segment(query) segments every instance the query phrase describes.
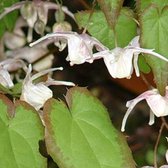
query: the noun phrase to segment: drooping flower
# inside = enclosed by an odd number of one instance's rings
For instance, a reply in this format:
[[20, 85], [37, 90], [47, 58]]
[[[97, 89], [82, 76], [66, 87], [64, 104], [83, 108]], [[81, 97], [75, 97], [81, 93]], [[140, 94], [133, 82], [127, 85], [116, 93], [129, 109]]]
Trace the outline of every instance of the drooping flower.
[[146, 101], [150, 108], [150, 116], [149, 125], [152, 125], [154, 122], [154, 115], [158, 117], [165, 116], [167, 116], [168, 114], [168, 85], [166, 88], [166, 92], [165, 96], [161, 96], [159, 93], [157, 89], [149, 90], [143, 93], [134, 99], [129, 101], [126, 103], [126, 107], [128, 107], [128, 110], [127, 110], [123, 119], [122, 124], [121, 131], [125, 131], [125, 127], [128, 116], [129, 116], [136, 104], [143, 100], [147, 100]]
[[75, 32], [55, 32], [57, 33], [52, 33], [45, 36], [41, 38], [33, 43], [30, 44], [30, 46], [33, 46], [38, 43], [44, 40], [48, 39], [55, 38], [56, 41], [63, 41], [67, 40], [68, 48], [68, 55], [66, 59], [66, 60], [71, 62], [70, 63], [71, 66], [75, 64], [81, 64], [85, 62], [87, 62], [92, 63], [94, 59], [93, 54], [93, 46], [94, 48], [94, 45], [98, 52], [99, 51], [106, 50], [107, 48], [96, 39], [86, 34], [78, 34]]
[[139, 43], [139, 36], [136, 36], [130, 43], [129, 45], [124, 48], [117, 47], [112, 50], [106, 50], [98, 52], [94, 54], [93, 55], [94, 59], [96, 59], [103, 58], [106, 66], [110, 74], [113, 78], [130, 78], [133, 72], [133, 67], [135, 68], [135, 72], [138, 77], [140, 76], [138, 65], [138, 55], [141, 53], [148, 54], [161, 59], [168, 62], [168, 59], [157, 53], [152, 50], [154, 49], [148, 49], [140, 48]]
[[9, 71], [13, 71], [19, 69], [19, 68], [23, 68], [26, 72], [26, 67], [23, 61], [19, 59], [7, 59], [1, 62], [0, 63], [0, 84], [7, 88], [12, 88], [14, 85], [10, 75]]
[[29, 26], [28, 33], [27, 41], [29, 42], [33, 41], [32, 40], [33, 27], [34, 29], [37, 33], [42, 34], [44, 30], [47, 23], [48, 17], [48, 11], [51, 10], [59, 10], [61, 7], [61, 9], [64, 13], [68, 15], [74, 20], [75, 20], [75, 18], [72, 12], [70, 12], [66, 6], [61, 6], [58, 4], [51, 2], [39, 0], [33, 1], [25, 0], [27, 1], [23, 1], [16, 3], [9, 7], [4, 8], [4, 10], [0, 15], [0, 19], [1, 19], [9, 13], [13, 12], [12, 11], [20, 9], [20, 12], [22, 16], [26, 21]]
[[63, 70], [63, 68], [61, 67], [57, 68], [53, 68], [46, 70], [42, 71], [31, 76], [32, 67], [30, 63], [27, 73], [27, 74], [23, 82], [22, 93], [20, 99], [27, 102], [28, 103], [33, 106], [36, 110], [40, 110], [43, 106], [46, 101], [53, 96], [53, 95], [52, 91], [47, 87], [50, 85], [61, 85], [74, 86], [74, 83], [70, 82], [61, 81], [57, 81], [50, 79], [45, 82], [35, 83], [34, 84], [34, 80], [52, 71], [59, 70]]

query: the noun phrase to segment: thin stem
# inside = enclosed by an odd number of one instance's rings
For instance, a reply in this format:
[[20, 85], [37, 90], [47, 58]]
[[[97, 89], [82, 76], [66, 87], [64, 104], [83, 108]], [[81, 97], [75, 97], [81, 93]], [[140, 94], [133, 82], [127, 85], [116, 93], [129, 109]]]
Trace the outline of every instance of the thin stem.
[[94, 0], [92, 4], [92, 8], [90, 14], [86, 25], [82, 33], [86, 33], [86, 31], [88, 27], [89, 23], [94, 12], [94, 8], [96, 4], [96, 1]]
[[153, 89], [153, 87], [148, 81], [142, 72], [141, 75], [140, 75], [143, 81], [149, 89]]
[[168, 131], [168, 124], [165, 119], [164, 117], [161, 117], [162, 122]]
[[0, 15], [0, 19], [1, 19], [9, 13], [10, 13], [15, 10], [20, 9], [22, 6], [23, 5], [27, 2], [25, 1], [20, 2], [16, 3], [9, 7], [4, 8], [4, 13], [3, 11]]
[[156, 142], [154, 149], [154, 168], [158, 168], [157, 163], [157, 151], [159, 143], [163, 129], [165, 125], [164, 124], [163, 122], [160, 128], [158, 136]]

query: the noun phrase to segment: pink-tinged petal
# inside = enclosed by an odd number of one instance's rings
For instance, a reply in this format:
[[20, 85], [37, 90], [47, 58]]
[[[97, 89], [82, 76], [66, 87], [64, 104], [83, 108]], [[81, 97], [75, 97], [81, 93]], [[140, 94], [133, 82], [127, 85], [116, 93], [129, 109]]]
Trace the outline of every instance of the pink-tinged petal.
[[114, 49], [105, 56], [103, 57], [105, 64], [106, 65], [109, 72], [113, 78], [129, 78], [131, 76], [133, 69], [132, 62], [133, 54], [133, 50], [130, 50], [119, 48], [118, 47]]
[[150, 90], [143, 93], [136, 98], [127, 102], [126, 105], [127, 108], [128, 106], [128, 110], [126, 112], [122, 122], [121, 131], [123, 132], [125, 131], [125, 127], [128, 116], [129, 116], [133, 109], [136, 105], [138, 103], [141, 101], [150, 97], [153, 95], [155, 95], [157, 91], [155, 88], [154, 90]]
[[167, 150], [165, 155], [167, 163], [168, 163], [168, 150]]
[[[131, 41], [128, 46], [129, 48], [129, 46], [134, 47], [140, 47], [140, 45], [139, 40], [140, 36], [135, 36]], [[126, 46], [126, 48], [127, 48], [127, 47]]]
[[155, 94], [150, 96], [146, 98], [146, 100], [149, 106], [152, 111], [157, 117], [166, 116], [168, 115], [168, 99], [162, 96], [157, 92]]
[[[60, 42], [66, 43], [67, 40], [68, 46], [68, 55], [66, 59], [66, 60], [71, 62], [70, 63], [71, 66], [75, 64], [81, 64], [85, 62], [89, 62], [92, 63], [94, 59], [93, 54], [93, 47], [95, 46], [98, 51], [101, 51], [107, 49], [106, 47], [97, 40], [94, 38], [86, 34], [78, 34], [75, 32], [57, 32], [55, 33], [49, 34], [30, 44], [31, 47], [44, 40], [54, 38], [57, 43]], [[62, 45], [58, 45], [58, 47], [61, 47], [60, 49], [62, 50]]]

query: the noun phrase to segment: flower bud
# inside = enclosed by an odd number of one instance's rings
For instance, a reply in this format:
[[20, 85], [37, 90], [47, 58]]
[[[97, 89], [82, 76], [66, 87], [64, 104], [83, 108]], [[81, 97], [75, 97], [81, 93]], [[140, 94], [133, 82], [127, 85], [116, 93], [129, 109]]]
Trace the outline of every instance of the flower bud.
[[35, 23], [34, 28], [36, 32], [37, 33], [41, 35], [43, 34], [45, 29], [45, 25], [44, 22], [38, 19]]
[[22, 16], [27, 22], [30, 27], [33, 27], [35, 22], [36, 22], [37, 18], [37, 14], [36, 9], [33, 3], [27, 2], [29, 3], [27, 3], [22, 6], [20, 11]]
[[46, 8], [45, 7], [43, 3], [37, 8], [38, 17], [40, 21], [41, 20], [44, 24], [45, 26], [47, 24], [48, 14], [48, 9]]
[[65, 15], [61, 8], [61, 6], [58, 11], [55, 12], [55, 18], [57, 22], [63, 22], [65, 19]]
[[52, 29], [54, 33], [55, 32], [62, 32], [71, 31], [72, 30], [72, 26], [70, 25], [71, 24], [65, 21], [62, 22], [58, 23], [58, 22], [54, 24]]
[[[64, 21], [63, 22], [57, 23], [56, 22], [53, 26], [53, 30], [54, 34], [56, 32], [67, 32], [72, 30], [72, 28], [70, 24], [68, 22]], [[66, 40], [60, 40], [62, 41], [57, 40], [59, 41], [55, 41], [54, 45], [55, 43], [55, 47], [56, 45], [59, 49], [59, 51], [65, 50], [63, 49], [65, 48], [67, 44]]]

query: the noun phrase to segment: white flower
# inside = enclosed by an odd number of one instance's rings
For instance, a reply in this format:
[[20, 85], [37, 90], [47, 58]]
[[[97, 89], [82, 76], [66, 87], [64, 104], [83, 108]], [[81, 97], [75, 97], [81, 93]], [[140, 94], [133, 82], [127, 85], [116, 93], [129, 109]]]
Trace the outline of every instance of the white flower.
[[61, 85], [74, 86], [74, 83], [70, 82], [59, 81], [55, 81], [51, 79], [47, 80], [46, 82], [34, 83], [33, 82], [33, 81], [41, 76], [46, 74], [52, 71], [59, 70], [63, 70], [63, 68], [62, 67], [58, 68], [53, 68], [46, 70], [40, 72], [36, 74], [31, 76], [32, 67], [30, 64], [26, 76], [23, 82], [22, 93], [20, 99], [24, 101], [25, 101], [31, 105], [37, 110], [38, 110], [43, 107], [44, 103], [50, 98], [54, 95], [53, 94], [52, 91], [47, 87], [50, 85]]
[[2, 13], [0, 15], [0, 19], [1, 19], [9, 13], [13, 12], [12, 11], [20, 9], [21, 14], [22, 16], [27, 22], [30, 28], [33, 28], [36, 22], [39, 20], [44, 24], [44, 26], [46, 25], [48, 18], [48, 11], [51, 10], [59, 10], [61, 8], [62, 11], [68, 15], [73, 19], [75, 20], [74, 14], [69, 11], [67, 7], [58, 5], [56, 3], [50, 2], [45, 2], [37, 0], [38, 1], [23, 1], [16, 3], [9, 7], [6, 7]]
[[7, 70], [2, 67], [4, 66], [0, 66], [0, 84], [7, 88], [10, 88], [14, 86], [13, 82], [8, 71]]
[[127, 108], [128, 106], [128, 110], [127, 110], [122, 122], [122, 124], [121, 131], [125, 131], [125, 127], [127, 119], [129, 115], [135, 106], [136, 104], [145, 99], [151, 110], [150, 111], [150, 116], [149, 125], [152, 125], [154, 122], [154, 115], [158, 116], [156, 117], [167, 116], [168, 114], [168, 85], [166, 88], [166, 92], [165, 96], [161, 96], [158, 91], [157, 89], [150, 90], [143, 93], [136, 98], [127, 102], [126, 105]]
[[30, 44], [30, 46], [33, 46], [38, 43], [44, 40], [48, 39], [55, 38], [56, 41], [61, 41], [65, 42], [65, 40], [67, 40], [68, 46], [68, 55], [66, 59], [66, 60], [71, 62], [70, 63], [71, 66], [75, 64], [81, 64], [85, 62], [87, 62], [92, 63], [94, 59], [93, 56], [93, 47], [95, 46], [98, 51], [106, 50], [107, 48], [96, 39], [86, 34], [78, 34], [75, 32], [55, 32], [57, 33], [52, 33], [45, 36], [41, 38], [35, 42]]
[[139, 45], [139, 36], [136, 36], [130, 43], [129, 45], [124, 48], [117, 47], [112, 50], [106, 50], [98, 52], [94, 54], [93, 55], [94, 59], [98, 59], [102, 57], [103, 58], [108, 70], [110, 74], [113, 78], [130, 78], [133, 72], [133, 67], [135, 68], [135, 72], [138, 77], [140, 76], [139, 70], [138, 67], [138, 56], [140, 53], [149, 54], [159, 58], [163, 60], [168, 62], [168, 59], [167, 59], [159, 54], [154, 52], [153, 49], [148, 49], [140, 48]]
[[26, 70], [26, 67], [23, 61], [18, 59], [7, 59], [1, 62], [0, 63], [0, 84], [7, 88], [10, 88], [14, 86], [13, 82], [9, 73], [9, 71], [13, 71], [18, 69], [20, 68], [24, 68], [22, 69]]

